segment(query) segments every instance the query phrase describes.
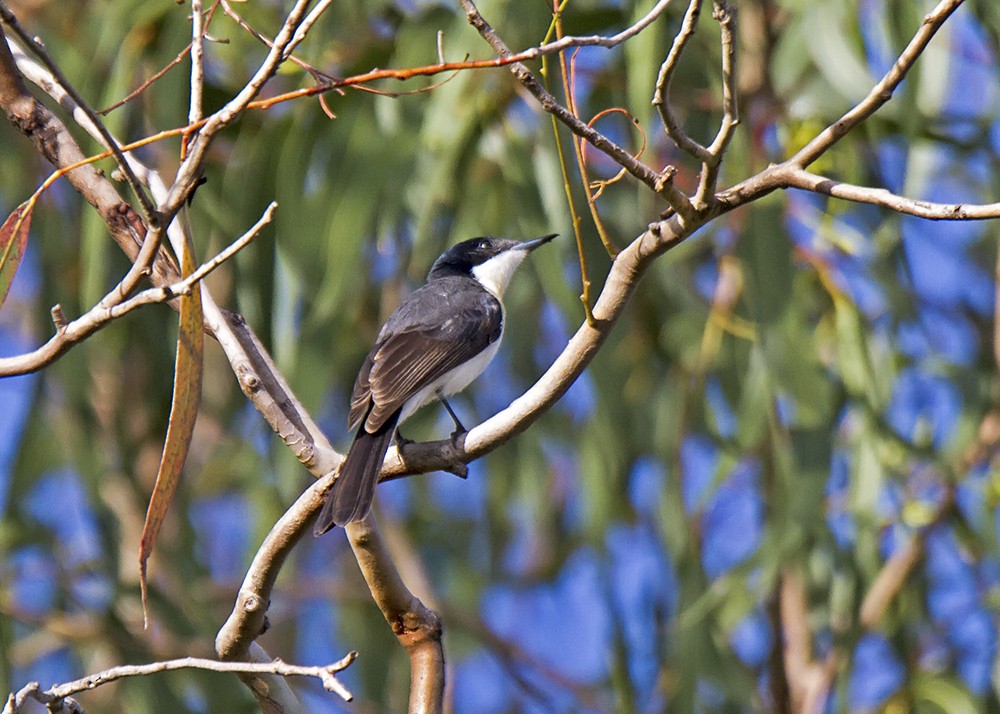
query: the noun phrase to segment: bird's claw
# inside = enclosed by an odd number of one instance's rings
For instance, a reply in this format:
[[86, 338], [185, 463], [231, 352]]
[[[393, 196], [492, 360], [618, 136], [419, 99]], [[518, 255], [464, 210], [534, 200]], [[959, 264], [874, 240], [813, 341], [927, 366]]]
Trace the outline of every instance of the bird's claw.
[[452, 432], [451, 437], [451, 453], [449, 454], [450, 464], [445, 470], [465, 480], [468, 475], [468, 466], [459, 457], [464, 451], [465, 440], [467, 432], [464, 428]]

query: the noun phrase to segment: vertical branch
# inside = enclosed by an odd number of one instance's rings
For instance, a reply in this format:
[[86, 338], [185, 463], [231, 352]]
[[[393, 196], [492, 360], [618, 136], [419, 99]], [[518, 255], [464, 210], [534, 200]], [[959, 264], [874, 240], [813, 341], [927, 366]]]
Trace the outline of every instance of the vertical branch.
[[[570, 211], [580, 266], [582, 292], [580, 297], [588, 323], [592, 324], [594, 319], [592, 309], [590, 291], [591, 283], [588, 273], [581, 230], [581, 220], [573, 200], [568, 167], [559, 137], [558, 125], [556, 118], [552, 115], [552, 125]], [[575, 117], [577, 116], [573, 87], [568, 76], [564, 50], [558, 53], [560, 75], [569, 112]], [[591, 201], [583, 167], [581, 151], [577, 136], [570, 137], [582, 178], [589, 206]], [[562, 39], [561, 4], [554, 0], [552, 27], [557, 39]], [[543, 66], [547, 65], [547, 58], [543, 58]]]
[[202, 119], [203, 94], [204, 82], [204, 19], [201, 0], [191, 0], [192, 12], [192, 38], [191, 49], [190, 100], [188, 119], [189, 124], [194, 124]]
[[737, 96], [735, 11], [723, 0], [713, 0], [713, 18], [720, 23], [721, 48], [722, 52], [721, 67], [722, 71], [723, 115], [717, 135], [707, 150], [710, 159], [703, 162], [700, 182], [696, 194], [695, 203], [703, 205], [714, 201], [714, 195], [723, 156], [739, 123], [738, 101]]
[[364, 520], [348, 524], [345, 529], [351, 545], [369, 588], [376, 602], [400, 643], [406, 650], [410, 659], [411, 678], [409, 708], [410, 714], [436, 714], [442, 711], [444, 698], [445, 668], [441, 621], [437, 614], [427, 608], [406, 588], [383, 542], [373, 513]]

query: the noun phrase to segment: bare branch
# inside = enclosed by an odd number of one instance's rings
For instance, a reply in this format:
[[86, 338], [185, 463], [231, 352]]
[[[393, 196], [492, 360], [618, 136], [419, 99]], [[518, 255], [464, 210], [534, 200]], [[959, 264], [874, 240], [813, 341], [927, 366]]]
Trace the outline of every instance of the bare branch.
[[713, 16], [720, 24], [722, 56], [721, 62], [723, 97], [723, 115], [717, 135], [707, 150], [710, 160], [703, 163], [699, 185], [696, 194], [695, 203], [702, 205], [713, 200], [723, 156], [739, 123], [736, 66], [736, 50], [735, 11], [723, 0], [713, 0]]
[[[144, 226], [135, 211], [123, 200], [114, 187], [97, 169], [85, 162], [86, 157], [62, 123], [26, 90], [12, 51], [18, 54], [19, 48], [4, 38], [0, 43], [0, 104], [12, 124], [32, 139], [39, 153], [57, 168], [75, 167], [66, 173], [67, 181], [97, 210], [116, 242], [134, 263], [138, 258], [143, 240]], [[169, 255], [161, 250], [157, 254], [153, 267], [152, 279], [160, 284], [169, 284], [179, 279], [179, 272]], [[51, 73], [45, 70], [49, 86], [77, 106], [73, 100], [55, 81]], [[160, 229], [153, 227], [146, 236], [146, 242], [159, 240]], [[98, 126], [87, 119], [87, 125], [99, 134]], [[81, 110], [80, 116], [87, 117]]]
[[[225, 14], [253, 37], [268, 47], [273, 47], [273, 41], [252, 27], [235, 11], [227, 0], [221, 0], [221, 5]], [[325, 73], [301, 59], [294, 54], [288, 53], [285, 58], [306, 71], [317, 81], [323, 84], [329, 84], [337, 80], [334, 76]]]
[[921, 559], [924, 553], [923, 536], [918, 533], [887, 560], [865, 594], [859, 613], [859, 623], [865, 630], [875, 629], [891, 602], [901, 590], [913, 568]]
[[373, 597], [400, 643], [406, 650], [410, 658], [411, 682], [408, 712], [430, 714], [441, 711], [444, 694], [445, 668], [441, 620], [435, 613], [424, 606], [406, 587], [384, 545], [373, 514], [369, 514], [363, 521], [348, 524], [345, 528], [352, 548]]
[[823, 710], [836, 660], [832, 652], [823, 663], [815, 661], [812, 655], [812, 638], [808, 623], [808, 614], [805, 588], [798, 573], [789, 567], [780, 574], [780, 612], [781, 626], [780, 641], [784, 641], [784, 658], [785, 672], [792, 704], [792, 711], [807, 714], [817, 714]]
[[183, 669], [197, 669], [225, 673], [258, 674], [275, 674], [283, 677], [294, 676], [314, 677], [320, 680], [326, 690], [336, 693], [345, 701], [351, 701], [354, 697], [339, 681], [335, 675], [348, 667], [357, 657], [357, 652], [350, 652], [341, 660], [326, 666], [304, 666], [289, 664], [277, 659], [267, 663], [247, 662], [225, 662], [202, 658], [188, 657], [139, 665], [124, 665], [113, 667], [77, 680], [41, 690], [37, 681], [30, 683], [13, 695], [4, 709], [4, 714], [17, 714], [29, 698], [51, 707], [70, 696], [125, 678], [143, 676]]
[[332, 2], [332, 0], [320, 0], [317, 4], [308, 14], [296, 30], [291, 40], [288, 44], [284, 51], [283, 58], [288, 59], [296, 47], [305, 39], [307, 34], [313, 25], [326, 10]]
[[[813, 174], [798, 173], [797, 169], [804, 169], [822, 155], [853, 128], [870, 116], [888, 101], [894, 91], [948, 17], [962, 4], [963, 0], [942, 0], [924, 19], [920, 27], [891, 68], [862, 101], [821, 132], [801, 150], [783, 163], [774, 165], [726, 190], [716, 197], [727, 211], [757, 199], [777, 189], [791, 187], [798, 181], [808, 190], [816, 190], [821, 187], [833, 189], [818, 176], [814, 189], [806, 179]], [[846, 184], [839, 184], [843, 198], [850, 200], [867, 199], [863, 201], [897, 210], [897, 205], [903, 205], [911, 199], [901, 199], [903, 203], [891, 200], [893, 195], [881, 189], [865, 189], [865, 193], [852, 192]], [[962, 206], [959, 211], [969, 209], [968, 218], [994, 218], [994, 206], [968, 207]], [[913, 202], [910, 207], [918, 211], [936, 205], [923, 202]], [[943, 211], [941, 215], [927, 215], [923, 217], [943, 220], [953, 218]], [[955, 219], [966, 217], [954, 214]]]
[[0, 1], [0, 20], [11, 28], [24, 45], [30, 48], [48, 69], [58, 83], [74, 100], [98, 129], [107, 145], [111, 150], [142, 208], [147, 223], [154, 228], [158, 225], [157, 214], [150, 200], [126, 161], [119, 147], [97, 114], [76, 91], [61, 72], [43, 45], [22, 27], [13, 13], [9, 10], [4, 2]]
[[297, 0], [289, 12], [266, 57], [254, 74], [237, 95], [209, 117], [197, 130], [197, 135], [189, 147], [189, 152], [182, 162], [166, 197], [160, 201], [159, 210], [166, 218], [172, 218], [197, 185], [201, 175], [201, 167], [212, 139], [218, 132], [233, 122], [246, 108], [283, 62], [285, 50], [289, 47], [296, 29], [301, 22], [309, 4], [309, 0]]
[[861, 102], [824, 130], [791, 158], [789, 162], [802, 168], [806, 168], [855, 127], [874, 113], [891, 99], [893, 93], [939, 29], [952, 13], [962, 4], [963, 0], [943, 0], [924, 18], [921, 26], [890, 69]]
[[[167, 286], [147, 289], [126, 300], [125, 298], [132, 289], [126, 286], [127, 278], [142, 261], [137, 260], [124, 280], [116, 286], [96, 305], [76, 320], [57, 326], [56, 334], [43, 345], [31, 352], [9, 357], [0, 358], [0, 377], [29, 373], [49, 365], [74, 345], [82, 341], [115, 319], [123, 316], [142, 306], [166, 302], [188, 292], [211, 272], [234, 256], [254, 239], [264, 225], [270, 222], [277, 204], [272, 202], [263, 215], [250, 229], [217, 255], [203, 264], [187, 278]], [[148, 258], [152, 258], [151, 246], [155, 250], [155, 243], [147, 240], [143, 245], [143, 252], [149, 252]]]
[[204, 19], [201, 0], [191, 0], [192, 41], [191, 46], [190, 101], [188, 117], [188, 122], [192, 124], [198, 122], [202, 117], [204, 78]]
[[172, 68], [181, 63], [191, 50], [191, 43], [184, 48], [165, 66], [156, 72], [123, 98], [112, 104], [95, 112], [99, 115], [105, 116], [116, 109], [122, 106], [141, 94], [153, 84], [169, 72]]
[[541, 45], [518, 54], [519, 59], [524, 61], [544, 55], [556, 53], [572, 47], [597, 46], [608, 48], [614, 47], [637, 35], [662, 15], [671, 4], [672, 0], [659, 0], [643, 18], [624, 30], [612, 36], [569, 36], [561, 37], [557, 41]]
[[859, 186], [840, 182], [797, 168], [791, 164], [784, 164], [773, 172], [783, 188], [799, 188], [854, 202], [871, 204], [887, 208], [900, 213], [932, 220], [982, 220], [1000, 217], [1000, 203], [982, 204], [942, 204], [899, 196], [885, 189]]
[[264, 631], [267, 611], [273, 587], [283, 563], [297, 542], [309, 532], [311, 522], [323, 504], [325, 492], [333, 481], [329, 476], [312, 483], [285, 512], [272, 528], [257, 551], [240, 587], [232, 613], [217, 634], [215, 642], [216, 651], [222, 660], [242, 659], [251, 642]]
[[[693, 219], [693, 209], [689, 200], [672, 182], [672, 166], [660, 174], [636, 159], [627, 151], [576, 117], [543, 87], [522, 62], [516, 61], [509, 65], [511, 72], [539, 102], [544, 110], [552, 114], [573, 132], [609, 156], [630, 173], [666, 199], [674, 210], [686, 220]], [[459, 0], [470, 23], [491, 46], [501, 59], [506, 60], [512, 56], [511, 50], [479, 12], [472, 0]]]
[[670, 50], [659, 70], [652, 103], [658, 110], [666, 132], [679, 148], [688, 153], [701, 162], [706, 163], [712, 160], [707, 148], [686, 134], [673, 112], [670, 102], [670, 85], [681, 56], [688, 42], [696, 30], [701, 8], [702, 0], [690, 0], [689, 4], [682, 21], [681, 27], [673, 42]]

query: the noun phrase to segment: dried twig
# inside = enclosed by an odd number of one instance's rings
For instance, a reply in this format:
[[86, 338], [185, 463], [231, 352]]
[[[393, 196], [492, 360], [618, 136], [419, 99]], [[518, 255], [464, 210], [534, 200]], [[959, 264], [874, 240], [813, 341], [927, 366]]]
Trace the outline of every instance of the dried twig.
[[735, 12], [724, 0], [713, 0], [713, 16], [720, 24], [720, 29], [722, 56], [721, 60], [723, 104], [723, 115], [717, 135], [707, 150], [709, 160], [703, 162], [700, 181], [695, 198], [695, 204], [703, 204], [713, 202], [723, 155], [728, 147], [739, 121], [736, 68]]
[[334, 692], [345, 701], [351, 701], [354, 697], [339, 681], [335, 675], [344, 670], [357, 658], [357, 652], [350, 652], [340, 660], [327, 666], [303, 666], [286, 663], [279, 659], [264, 663], [252, 662], [229, 662], [200, 658], [188, 657], [139, 665], [120, 665], [79, 679], [42, 690], [37, 682], [31, 682], [9, 698], [2, 714], [18, 714], [30, 698], [51, 708], [59, 707], [61, 701], [75, 694], [91, 690], [108, 683], [130, 677], [143, 676], [182, 669], [197, 669], [225, 673], [260, 674], [275, 674], [283, 677], [294, 676], [314, 677], [320, 680], [327, 691]]

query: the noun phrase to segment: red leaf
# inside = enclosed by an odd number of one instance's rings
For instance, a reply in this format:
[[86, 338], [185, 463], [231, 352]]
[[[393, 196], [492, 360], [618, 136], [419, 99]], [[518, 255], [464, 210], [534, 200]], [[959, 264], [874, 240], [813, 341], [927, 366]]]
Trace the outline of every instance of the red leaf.
[[33, 206], [26, 202], [17, 208], [0, 227], [0, 306], [2, 306], [8, 293], [26, 246], [32, 214]]

